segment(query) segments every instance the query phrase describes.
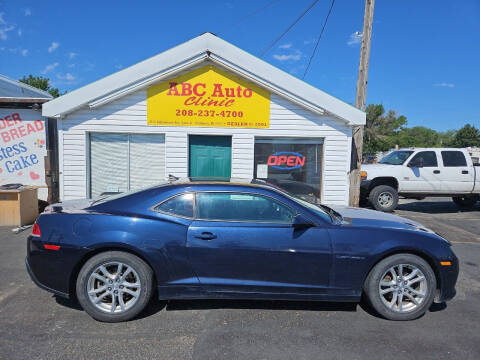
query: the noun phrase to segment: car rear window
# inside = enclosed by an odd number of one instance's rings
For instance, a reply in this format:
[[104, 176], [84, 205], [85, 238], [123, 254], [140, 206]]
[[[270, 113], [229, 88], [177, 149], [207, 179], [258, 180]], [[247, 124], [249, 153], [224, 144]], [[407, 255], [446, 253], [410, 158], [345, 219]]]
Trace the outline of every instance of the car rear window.
[[163, 202], [154, 208], [156, 209], [154, 210], [177, 216], [186, 217], [192, 218], [194, 212], [193, 207], [194, 193], [183, 193], [185, 194], [178, 195]]
[[466, 158], [465, 157], [462, 151], [443, 151], [441, 153], [444, 167], [456, 167], [467, 166]]

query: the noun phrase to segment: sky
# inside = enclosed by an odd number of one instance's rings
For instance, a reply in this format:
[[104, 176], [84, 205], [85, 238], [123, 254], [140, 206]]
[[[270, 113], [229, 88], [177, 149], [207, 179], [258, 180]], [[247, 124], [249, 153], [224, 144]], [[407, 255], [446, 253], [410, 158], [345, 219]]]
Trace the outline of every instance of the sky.
[[[311, 4], [312, 0], [256, 0], [202, 1], [195, 0], [145, 1], [71, 1], [49, 0], [42, 1], [0, 0], [0, 73], [15, 79], [31, 74], [50, 78], [52, 84], [63, 92], [75, 89], [150, 57], [208, 31], [283, 70], [301, 79], [332, 0], [321, 0], [278, 43], [262, 56], [276, 38]], [[425, 126], [441, 131], [460, 128], [467, 123], [480, 127], [480, 116], [477, 108], [480, 104], [480, 0], [449, 1], [445, 0], [377, 0], [374, 17], [367, 96], [367, 104], [378, 103], [407, 117], [409, 126]], [[354, 104], [361, 38], [354, 33], [362, 31], [364, 0], [336, 0], [305, 81], [348, 103]]]

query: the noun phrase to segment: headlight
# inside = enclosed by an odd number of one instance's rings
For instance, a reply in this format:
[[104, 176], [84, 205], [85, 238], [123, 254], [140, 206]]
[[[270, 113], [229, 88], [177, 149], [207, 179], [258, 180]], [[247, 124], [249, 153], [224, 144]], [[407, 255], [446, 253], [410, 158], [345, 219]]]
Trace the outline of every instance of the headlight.
[[360, 174], [360, 178], [362, 181], [367, 179], [367, 172], [365, 171], [361, 171]]

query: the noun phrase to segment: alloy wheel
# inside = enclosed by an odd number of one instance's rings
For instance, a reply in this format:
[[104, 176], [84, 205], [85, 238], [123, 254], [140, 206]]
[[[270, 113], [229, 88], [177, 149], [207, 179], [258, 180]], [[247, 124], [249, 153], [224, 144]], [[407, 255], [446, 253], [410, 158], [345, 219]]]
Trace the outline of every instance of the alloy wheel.
[[425, 276], [419, 268], [410, 264], [400, 264], [391, 267], [382, 275], [378, 289], [381, 300], [386, 307], [395, 312], [402, 313], [413, 311], [419, 307], [423, 302], [427, 294], [427, 281]]
[[87, 284], [87, 288], [88, 298], [95, 307], [105, 312], [112, 313], [122, 313], [133, 307], [140, 295], [141, 291], [141, 286], [140, 279], [136, 271], [132, 267], [121, 262], [109, 262], [98, 266], [90, 275]]

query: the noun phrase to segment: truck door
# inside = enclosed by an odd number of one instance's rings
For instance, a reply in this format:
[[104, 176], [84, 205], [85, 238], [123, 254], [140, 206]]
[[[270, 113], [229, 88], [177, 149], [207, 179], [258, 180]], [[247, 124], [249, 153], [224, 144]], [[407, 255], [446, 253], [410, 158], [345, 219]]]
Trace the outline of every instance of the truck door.
[[415, 193], [416, 192], [420, 193], [441, 192], [441, 176], [442, 176], [436, 152], [432, 150], [428, 151], [422, 151], [418, 152], [408, 161], [403, 180], [405, 186], [402, 187], [402, 191]]
[[474, 185], [474, 169], [465, 156], [464, 152], [457, 150], [442, 150], [441, 155], [443, 166], [441, 170], [442, 172], [442, 192], [450, 194], [463, 193], [463, 194], [472, 192]]

